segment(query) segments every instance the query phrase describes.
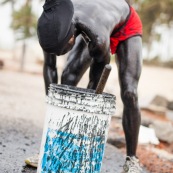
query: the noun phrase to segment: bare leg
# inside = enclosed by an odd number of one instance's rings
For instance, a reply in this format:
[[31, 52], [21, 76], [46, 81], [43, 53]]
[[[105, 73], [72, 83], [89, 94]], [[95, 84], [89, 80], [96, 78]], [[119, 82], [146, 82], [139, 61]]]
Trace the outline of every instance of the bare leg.
[[51, 83], [57, 83], [58, 79], [56, 64], [56, 56], [55, 54], [51, 54], [44, 52], [44, 62], [43, 73], [45, 85], [45, 91], [47, 95], [48, 93], [48, 88]]
[[90, 65], [91, 63], [92, 58], [90, 57], [87, 46], [83, 39], [79, 36], [76, 41], [74, 48], [70, 51], [66, 66], [62, 74], [61, 81], [62, 85], [63, 84], [69, 85], [76, 86], [83, 75]]
[[140, 110], [138, 104], [138, 98], [137, 91], [138, 81], [141, 73], [142, 63], [142, 58], [141, 54], [142, 50], [142, 44], [141, 37], [137, 36], [129, 39], [121, 43], [118, 47], [117, 52], [119, 63], [119, 78], [121, 90], [121, 97], [124, 105], [123, 116], [123, 126], [125, 134], [126, 141], [127, 155], [130, 156], [136, 156], [136, 152], [138, 140], [138, 136], [141, 119]]

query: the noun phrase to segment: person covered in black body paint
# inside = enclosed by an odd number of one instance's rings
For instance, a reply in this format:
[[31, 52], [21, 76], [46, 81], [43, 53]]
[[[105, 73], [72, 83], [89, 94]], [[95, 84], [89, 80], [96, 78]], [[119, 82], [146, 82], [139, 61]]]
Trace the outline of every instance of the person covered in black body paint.
[[58, 79], [56, 64], [56, 56], [62, 55], [69, 52], [66, 66], [61, 77], [61, 84], [71, 85], [76, 86], [86, 70], [90, 67], [89, 80], [87, 88], [96, 89], [99, 80], [104, 67], [104, 66], [110, 62], [110, 52], [117, 55], [118, 65], [119, 79], [121, 91], [121, 97], [124, 105], [123, 114], [123, 128], [125, 133], [127, 154], [126, 160], [122, 170], [127, 173], [137, 173], [141, 172], [139, 161], [136, 155], [138, 140], [138, 136], [141, 119], [140, 110], [138, 104], [138, 98], [137, 89], [142, 67], [142, 25], [139, 17], [134, 9], [124, 0], [75, 0], [47, 0], [43, 6], [44, 10], [38, 21], [38, 35], [39, 41], [44, 53], [44, 76], [46, 95], [48, 92], [48, 88], [51, 83], [57, 83]]

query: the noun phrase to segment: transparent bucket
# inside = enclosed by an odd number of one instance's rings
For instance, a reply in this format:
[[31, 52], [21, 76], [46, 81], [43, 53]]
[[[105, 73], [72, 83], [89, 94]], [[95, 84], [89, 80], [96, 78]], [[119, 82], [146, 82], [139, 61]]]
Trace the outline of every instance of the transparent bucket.
[[110, 94], [105, 93], [101, 94], [94, 94], [95, 90], [85, 89], [64, 85], [59, 85], [51, 84], [49, 90], [47, 98], [47, 109], [45, 122], [41, 145], [39, 162], [38, 166], [37, 173], [99, 173], [101, 170], [102, 160], [103, 158], [108, 129], [110, 122], [111, 117], [115, 112], [115, 96]]

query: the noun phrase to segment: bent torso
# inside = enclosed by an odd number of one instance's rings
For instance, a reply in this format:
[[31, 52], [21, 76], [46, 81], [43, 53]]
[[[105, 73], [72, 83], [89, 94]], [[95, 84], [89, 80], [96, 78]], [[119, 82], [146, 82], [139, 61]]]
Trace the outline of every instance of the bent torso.
[[125, 21], [129, 13], [129, 6], [125, 0], [76, 0], [72, 0], [74, 7], [74, 15], [73, 19], [75, 23], [79, 23], [86, 27], [86, 29], [90, 30], [93, 34], [100, 35], [110, 35], [114, 28]]
[[104, 60], [109, 58], [110, 46], [110, 36], [113, 30], [117, 27], [125, 22], [130, 12], [130, 9], [128, 3], [124, 0], [72, 0], [74, 7], [74, 13], [73, 20], [76, 26], [77, 32], [76, 37], [79, 33], [80, 34], [82, 35], [84, 40], [88, 43], [88, 48], [90, 56], [95, 58], [95, 60], [100, 61], [104, 61]]

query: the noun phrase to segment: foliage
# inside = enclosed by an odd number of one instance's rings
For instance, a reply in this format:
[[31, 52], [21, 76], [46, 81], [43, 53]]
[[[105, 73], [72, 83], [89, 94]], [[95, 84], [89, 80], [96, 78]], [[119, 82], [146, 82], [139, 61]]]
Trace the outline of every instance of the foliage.
[[141, 18], [143, 25], [143, 41], [146, 42], [150, 42], [149, 36], [153, 36], [154, 29], [155, 27], [160, 25], [165, 24], [169, 27], [173, 20], [173, 0], [168, 0], [164, 1], [160, 0], [161, 1], [155, 0], [135, 0], [134, 2], [138, 8], [137, 10]]
[[12, 29], [18, 33], [19, 33], [18, 38], [19, 39], [26, 39], [32, 37], [36, 35], [36, 30], [37, 18], [35, 14], [33, 14], [32, 9], [32, 7], [30, 1], [27, 1], [19, 10], [15, 10], [12, 15], [13, 20], [11, 25]]
[[15, 3], [17, 1], [15, 0], [0, 0], [2, 1], [1, 4], [3, 5], [7, 3]]
[[1, 1], [3, 2], [0, 2], [0, 4], [4, 5], [10, 3], [11, 3], [12, 14], [14, 11], [14, 6], [17, 1], [18, 0], [0, 0]]

